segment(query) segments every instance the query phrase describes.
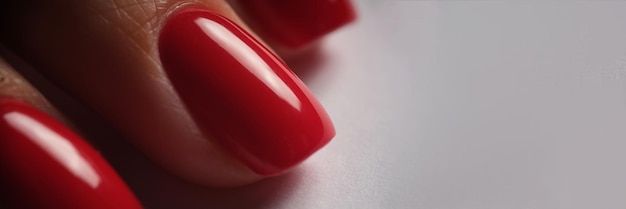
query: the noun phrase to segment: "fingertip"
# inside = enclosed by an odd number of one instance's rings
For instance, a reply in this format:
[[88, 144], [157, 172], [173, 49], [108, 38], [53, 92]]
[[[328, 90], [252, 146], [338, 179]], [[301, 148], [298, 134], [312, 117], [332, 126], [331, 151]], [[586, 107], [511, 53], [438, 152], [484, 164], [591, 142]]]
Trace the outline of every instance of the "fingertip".
[[209, 10], [193, 7], [189, 7], [173, 14], [160, 32], [159, 51], [161, 61], [170, 81], [201, 130], [207, 135], [213, 136], [213, 140], [256, 173], [263, 176], [270, 176], [283, 173], [303, 161], [330, 141], [334, 134], [334, 129], [329, 117], [322, 106], [304, 84], [279, 60], [259, 42], [234, 22], [219, 14]]

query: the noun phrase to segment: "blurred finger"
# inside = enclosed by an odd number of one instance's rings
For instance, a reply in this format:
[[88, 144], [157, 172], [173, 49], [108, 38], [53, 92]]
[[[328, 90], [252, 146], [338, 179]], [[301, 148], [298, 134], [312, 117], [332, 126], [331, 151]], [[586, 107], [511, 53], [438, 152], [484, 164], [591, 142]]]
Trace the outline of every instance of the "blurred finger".
[[[115, 172], [101, 156], [76, 134], [45, 112], [59, 116], [57, 111], [25, 80], [10, 67], [4, 60], [0, 59], [0, 186], [2, 204], [11, 208], [108, 208], [139, 209], [140, 205], [128, 188]], [[40, 108], [46, 112], [39, 111], [36, 107]]]
[[312, 45], [326, 35], [355, 20], [356, 16], [350, 0], [334, 0], [330, 1], [310, 0], [238, 0], [236, 2], [245, 14], [245, 19], [251, 26], [256, 31], [271, 44], [280, 47], [285, 47], [291, 49], [297, 49]]

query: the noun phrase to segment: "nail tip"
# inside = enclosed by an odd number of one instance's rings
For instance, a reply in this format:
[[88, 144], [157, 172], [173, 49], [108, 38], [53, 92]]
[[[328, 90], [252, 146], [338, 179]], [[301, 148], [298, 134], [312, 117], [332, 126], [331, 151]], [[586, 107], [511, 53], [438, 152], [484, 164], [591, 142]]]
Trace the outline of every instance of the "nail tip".
[[260, 175], [267, 176], [274, 176], [283, 174], [287, 173], [304, 162], [311, 157], [320, 150], [329, 144], [336, 135], [336, 130], [331, 120], [327, 120], [321, 125], [326, 128], [318, 134], [314, 134], [320, 136], [310, 140], [311, 141], [316, 141], [317, 143], [309, 148], [309, 151], [301, 152], [301, 156], [293, 159], [297, 159], [288, 164], [279, 167], [275, 166], [270, 166], [270, 168], [259, 168], [254, 165], [250, 165], [254, 172]]

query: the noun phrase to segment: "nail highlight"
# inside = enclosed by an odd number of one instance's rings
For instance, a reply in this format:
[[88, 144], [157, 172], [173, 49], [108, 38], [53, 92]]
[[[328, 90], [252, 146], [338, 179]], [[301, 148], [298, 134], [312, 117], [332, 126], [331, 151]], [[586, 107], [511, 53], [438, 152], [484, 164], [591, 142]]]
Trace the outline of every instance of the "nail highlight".
[[335, 132], [327, 113], [304, 84], [288, 68], [283, 62], [239, 26], [221, 15], [199, 8], [187, 8], [171, 16], [161, 31], [159, 42], [159, 52], [164, 69], [178, 94], [199, 126], [207, 135], [212, 136], [226, 149], [255, 172], [264, 175], [271, 175], [281, 173], [298, 164], [330, 141]]

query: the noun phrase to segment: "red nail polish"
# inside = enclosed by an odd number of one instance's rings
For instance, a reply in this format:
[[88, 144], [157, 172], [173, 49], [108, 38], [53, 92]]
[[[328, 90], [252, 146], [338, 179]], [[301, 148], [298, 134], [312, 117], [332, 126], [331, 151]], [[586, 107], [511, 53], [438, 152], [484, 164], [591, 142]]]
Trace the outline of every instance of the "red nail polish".
[[334, 128], [326, 112], [308, 89], [282, 61], [236, 24], [222, 16], [208, 11], [196, 8], [189, 8], [172, 15], [161, 31], [159, 43], [160, 58], [170, 80], [194, 119], [205, 133], [214, 137], [231, 153], [255, 172], [262, 175], [271, 175], [280, 173], [299, 163], [326, 144], [334, 135]]
[[356, 15], [350, 1], [348, 0], [241, 0], [241, 5], [258, 25], [260, 30], [274, 40], [288, 47], [297, 48], [304, 46], [316, 40], [342, 26], [354, 20]]
[[100, 155], [78, 136], [58, 122], [41, 112], [19, 101], [10, 99], [0, 99], [0, 180], [1, 184], [0, 191], [7, 200], [12, 208], [38, 208], [89, 209], [108, 208], [135, 209], [142, 208], [134, 196], [114, 171]]

